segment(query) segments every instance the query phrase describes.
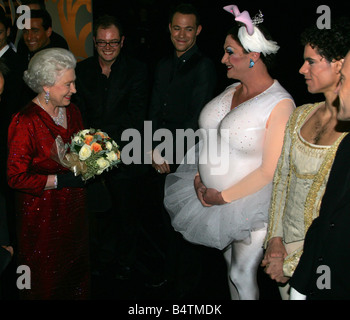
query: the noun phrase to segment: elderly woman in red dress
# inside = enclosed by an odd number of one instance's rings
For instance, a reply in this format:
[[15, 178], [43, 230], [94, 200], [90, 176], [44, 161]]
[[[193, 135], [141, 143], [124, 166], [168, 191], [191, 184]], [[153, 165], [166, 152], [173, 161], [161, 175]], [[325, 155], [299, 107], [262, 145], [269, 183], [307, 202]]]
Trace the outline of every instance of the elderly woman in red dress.
[[56, 137], [60, 135], [65, 143], [69, 142], [73, 134], [84, 128], [81, 115], [77, 107], [71, 103], [71, 97], [75, 92], [75, 71], [76, 61], [72, 53], [64, 49], [54, 48], [40, 51], [31, 60], [24, 74], [24, 78], [29, 87], [37, 93], [36, 97], [24, 108], [14, 116], [9, 127], [8, 142], [9, 149], [7, 174], [9, 186], [17, 191], [16, 203], [18, 208], [17, 217], [18, 249], [18, 264], [29, 266], [31, 273], [31, 287], [20, 291], [21, 298], [28, 299], [85, 299], [89, 297], [88, 229], [88, 224], [85, 206], [85, 197], [84, 184], [81, 179], [59, 164], [51, 158], [50, 151]]

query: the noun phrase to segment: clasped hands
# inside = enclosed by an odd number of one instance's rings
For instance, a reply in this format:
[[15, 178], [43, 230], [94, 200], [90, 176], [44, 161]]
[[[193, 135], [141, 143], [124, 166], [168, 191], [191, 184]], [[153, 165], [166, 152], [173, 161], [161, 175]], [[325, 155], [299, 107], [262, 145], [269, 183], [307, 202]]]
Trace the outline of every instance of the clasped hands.
[[194, 187], [198, 198], [203, 206], [208, 207], [215, 205], [222, 205], [227, 203], [223, 198], [220, 192], [213, 188], [206, 188], [204, 184], [202, 182], [199, 175], [196, 175], [194, 181]]
[[154, 149], [154, 150], [150, 152], [152, 162], [152, 166], [158, 173], [162, 174], [166, 173], [170, 173], [170, 168], [169, 164], [166, 159], [163, 158], [158, 150], [159, 149]]
[[[197, 175], [194, 180], [194, 187], [198, 198], [204, 207], [209, 207], [215, 205], [219, 205], [226, 204], [220, 192], [213, 188], [206, 188], [202, 182], [199, 175]], [[158, 173], [162, 174], [166, 173], [170, 173], [170, 167], [167, 161], [161, 155], [158, 149], [154, 149], [151, 153], [152, 161], [152, 166]]]
[[265, 267], [264, 272], [269, 275], [271, 279], [277, 282], [281, 283], [285, 283], [291, 278], [284, 276], [283, 267], [284, 260], [287, 255], [286, 249], [285, 248], [280, 237], [275, 237], [269, 240], [268, 246], [261, 264], [262, 267]]

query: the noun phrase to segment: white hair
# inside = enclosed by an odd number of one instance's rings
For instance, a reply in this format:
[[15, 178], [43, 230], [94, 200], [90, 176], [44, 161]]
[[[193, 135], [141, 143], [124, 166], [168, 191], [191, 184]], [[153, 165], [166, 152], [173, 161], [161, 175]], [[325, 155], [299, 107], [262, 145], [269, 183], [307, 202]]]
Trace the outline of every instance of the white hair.
[[239, 27], [238, 37], [242, 45], [247, 52], [256, 52], [263, 53], [265, 56], [269, 54], [276, 54], [280, 47], [277, 44], [277, 42], [271, 40], [267, 40], [260, 30], [255, 25], [253, 35], [249, 35], [247, 31], [245, 26]]
[[48, 48], [40, 51], [33, 56], [29, 63], [28, 68], [24, 73], [23, 79], [30, 88], [37, 93], [43, 92], [43, 86], [53, 86], [56, 82], [62, 71], [69, 69], [75, 69], [76, 65], [76, 60], [73, 54], [69, 51], [65, 49], [61, 48]]

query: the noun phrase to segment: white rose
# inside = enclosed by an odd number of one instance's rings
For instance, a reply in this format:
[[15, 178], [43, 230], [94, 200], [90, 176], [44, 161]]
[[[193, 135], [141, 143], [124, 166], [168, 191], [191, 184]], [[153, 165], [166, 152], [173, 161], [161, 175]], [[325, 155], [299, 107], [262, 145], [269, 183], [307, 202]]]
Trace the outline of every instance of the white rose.
[[79, 159], [83, 161], [90, 157], [91, 153], [91, 147], [89, 145], [85, 144], [84, 144], [80, 150], [79, 153]]
[[112, 151], [112, 152], [107, 153], [107, 159], [112, 162], [117, 160], [117, 155], [116, 153]]
[[109, 165], [109, 161], [103, 158], [99, 158], [96, 162], [101, 169], [102, 170], [106, 169]]
[[83, 141], [83, 140], [80, 136], [76, 136], [73, 138], [73, 142], [77, 143], [78, 144], [82, 143]]
[[84, 136], [89, 133], [90, 129], [85, 129], [81, 131], [80, 134]]
[[107, 150], [111, 151], [112, 149], [112, 143], [109, 141], [107, 141], [105, 145], [107, 149]]

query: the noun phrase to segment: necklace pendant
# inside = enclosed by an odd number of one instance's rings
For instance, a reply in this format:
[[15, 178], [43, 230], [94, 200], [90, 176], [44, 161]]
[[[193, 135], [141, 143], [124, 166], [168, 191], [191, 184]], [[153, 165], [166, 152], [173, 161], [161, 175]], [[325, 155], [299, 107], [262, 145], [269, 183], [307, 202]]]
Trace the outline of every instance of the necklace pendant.
[[62, 107], [59, 107], [59, 112], [57, 116], [53, 116], [49, 114], [42, 104], [41, 105], [40, 101], [37, 96], [37, 99], [36, 99], [39, 105], [44, 111], [48, 113], [53, 120], [56, 125], [58, 126], [62, 126], [64, 122], [64, 113]]

